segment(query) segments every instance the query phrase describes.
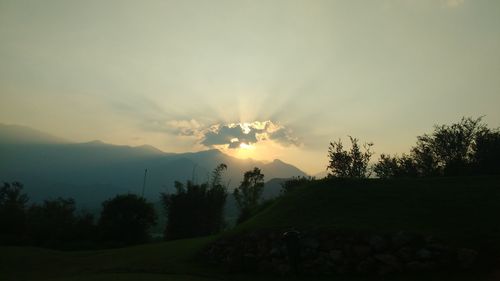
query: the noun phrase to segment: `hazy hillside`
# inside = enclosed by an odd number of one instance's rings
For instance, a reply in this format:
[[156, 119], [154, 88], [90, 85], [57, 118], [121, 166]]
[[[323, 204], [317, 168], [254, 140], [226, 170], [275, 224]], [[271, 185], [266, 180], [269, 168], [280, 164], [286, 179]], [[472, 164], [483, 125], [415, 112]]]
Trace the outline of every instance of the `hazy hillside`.
[[40, 144], [45, 143], [68, 143], [69, 141], [46, 133], [38, 130], [33, 129], [29, 127], [16, 125], [8, 125], [0, 123], [0, 144], [11, 143], [9, 144], [30, 143], [36, 143]]
[[24, 127], [0, 125], [0, 181], [22, 181], [25, 185], [25, 189], [34, 201], [60, 196], [73, 197], [83, 206], [92, 207], [99, 205], [101, 201], [118, 193], [140, 193], [142, 189], [144, 170], [148, 168], [145, 196], [156, 201], [160, 192], [171, 191], [175, 180], [184, 181], [190, 179], [200, 182], [205, 181], [215, 167], [220, 163], [228, 164], [225, 180], [230, 183], [230, 187], [238, 186], [244, 172], [256, 166], [262, 169], [266, 180], [303, 175], [306, 173], [293, 166], [278, 160], [266, 163], [250, 159], [236, 159], [216, 150], [210, 150], [193, 153], [166, 153], [150, 146], [133, 147], [107, 144], [99, 141], [83, 143], [71, 143], [38, 131]]

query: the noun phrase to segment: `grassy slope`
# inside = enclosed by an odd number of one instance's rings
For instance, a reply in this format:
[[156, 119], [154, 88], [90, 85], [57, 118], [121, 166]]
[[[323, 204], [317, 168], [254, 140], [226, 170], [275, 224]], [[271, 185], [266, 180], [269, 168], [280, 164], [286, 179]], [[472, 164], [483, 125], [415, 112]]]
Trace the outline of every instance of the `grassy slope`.
[[[191, 259], [200, 248], [214, 238], [206, 237], [197, 239], [182, 240], [110, 250], [74, 252], [63, 252], [37, 248], [0, 247], [0, 280], [39, 280], [64, 278], [63, 280], [81, 280], [65, 278], [80, 275], [91, 275], [84, 280], [100, 280], [102, 274], [115, 277], [106, 280], [129, 280], [122, 275], [133, 273], [147, 273], [148, 278], [138, 280], [170, 280], [171, 275], [181, 278], [177, 274], [189, 272], [195, 275], [192, 280], [204, 280], [202, 275], [196, 278], [196, 273], [207, 271], [204, 267], [191, 261]], [[115, 272], [115, 275], [108, 275]]]
[[430, 234], [454, 243], [458, 243], [465, 246], [479, 246], [484, 243], [494, 244], [500, 248], [500, 226], [498, 219], [500, 212], [500, 177], [483, 177], [479, 178], [451, 178], [408, 180], [393, 180], [389, 181], [375, 180], [351, 181], [319, 181], [298, 190], [273, 205], [234, 231], [257, 228], [294, 227], [302, 228], [319, 227], [342, 229], [374, 230], [382, 232], [404, 230]]
[[[229, 235], [236, 232], [259, 228], [316, 227], [386, 231], [406, 230], [432, 234], [446, 240], [463, 246], [478, 247], [484, 244], [493, 245], [500, 250], [500, 229], [497, 219], [500, 214], [500, 177], [491, 178], [473, 178], [382, 181], [378, 180], [356, 181], [318, 181], [295, 192], [277, 201], [271, 206], [249, 221], [224, 235]], [[192, 261], [194, 254], [214, 237], [183, 240], [111, 250], [76, 252], [63, 252], [34, 248], [0, 247], [0, 280], [133, 280], [252, 280], [252, 276], [225, 276], [217, 270]], [[474, 273], [458, 276], [465, 280], [475, 280]], [[435, 275], [437, 281], [444, 276]], [[419, 279], [409, 276], [410, 280]]]

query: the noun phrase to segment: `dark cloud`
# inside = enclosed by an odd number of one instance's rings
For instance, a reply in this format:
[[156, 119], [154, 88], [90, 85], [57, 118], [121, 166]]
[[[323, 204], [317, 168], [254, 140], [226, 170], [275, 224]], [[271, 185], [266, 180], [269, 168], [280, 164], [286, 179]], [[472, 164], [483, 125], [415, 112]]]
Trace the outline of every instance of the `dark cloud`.
[[248, 131], [239, 124], [233, 124], [229, 125], [217, 126], [209, 130], [204, 134], [201, 144], [206, 146], [223, 145], [229, 145], [229, 148], [238, 148], [241, 143], [252, 144], [258, 141], [256, 135], [259, 130], [252, 128]]
[[239, 148], [241, 144], [254, 144], [260, 141], [271, 140], [286, 146], [300, 144], [297, 137], [293, 136], [293, 133], [288, 129], [271, 121], [266, 121], [262, 122], [256, 121], [252, 123], [242, 123], [222, 125], [215, 125], [203, 132], [200, 143], [208, 147], [223, 145], [227, 145], [229, 149]]

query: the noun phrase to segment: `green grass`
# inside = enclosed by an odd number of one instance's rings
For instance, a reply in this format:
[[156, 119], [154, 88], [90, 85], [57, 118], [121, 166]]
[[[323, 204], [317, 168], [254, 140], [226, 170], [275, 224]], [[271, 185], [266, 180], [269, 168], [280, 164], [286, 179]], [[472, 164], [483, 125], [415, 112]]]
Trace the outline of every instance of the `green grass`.
[[480, 246], [484, 244], [500, 246], [500, 177], [475, 177], [467, 178], [407, 179], [386, 181], [373, 179], [367, 180], [348, 180], [318, 181], [300, 189], [276, 202], [270, 207], [233, 231], [240, 231], [258, 228], [324, 228], [388, 232], [401, 230], [432, 235], [447, 241], [465, 246]]
[[[192, 258], [202, 246], [207, 244], [214, 237], [205, 237], [205, 238], [182, 240], [117, 249], [96, 251], [64, 252], [37, 248], [21, 247], [0, 247], [0, 280], [43, 280], [53, 278], [71, 277], [81, 275], [96, 275], [104, 273], [152, 273], [155, 278], [159, 278], [160, 275], [169, 275], [190, 272], [195, 275], [206, 270], [203, 264], [195, 263]], [[127, 280], [120, 277], [116, 280]], [[151, 280], [164, 280], [152, 278]]]
[[[264, 228], [285, 228], [294, 227], [306, 229], [319, 228], [350, 230], [366, 230], [385, 232], [403, 230], [433, 235], [457, 246], [480, 248], [487, 246], [494, 253], [500, 253], [500, 177], [478, 177], [474, 178], [450, 178], [409, 180], [317, 181], [278, 200], [249, 221], [222, 235], [231, 235], [238, 232]], [[49, 280], [53, 281], [104, 280], [195, 280], [280, 280], [276, 276], [228, 275], [221, 269], [203, 264], [193, 258], [201, 248], [218, 237], [205, 237], [196, 239], [182, 240], [117, 249], [94, 251], [65, 252], [26, 247], [0, 247], [0, 280]], [[392, 277], [388, 280], [444, 280], [450, 277], [438, 273], [433, 275]], [[484, 280], [490, 273], [482, 272], [464, 272], [452, 277], [457, 280]], [[342, 277], [341, 280], [366, 280], [366, 278]], [[370, 280], [381, 280], [378, 276]]]

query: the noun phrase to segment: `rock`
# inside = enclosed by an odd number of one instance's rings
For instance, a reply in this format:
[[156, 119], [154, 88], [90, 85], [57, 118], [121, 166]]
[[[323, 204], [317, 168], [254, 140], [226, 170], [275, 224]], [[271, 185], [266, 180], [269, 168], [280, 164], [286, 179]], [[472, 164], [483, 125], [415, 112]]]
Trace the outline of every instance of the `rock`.
[[405, 232], [398, 232], [392, 236], [392, 243], [394, 248], [399, 248], [412, 244], [412, 241], [414, 241], [414, 236], [409, 234]]
[[343, 257], [343, 255], [342, 251], [338, 250], [332, 250], [334, 251], [330, 251], [329, 255], [332, 261], [337, 262], [341, 261]]
[[372, 235], [374, 236], [370, 237], [369, 242], [370, 246], [377, 252], [381, 252], [387, 248], [387, 243], [385, 239], [381, 236], [377, 235]]
[[448, 251], [448, 247], [440, 243], [436, 242], [434, 243], [430, 243], [427, 247], [434, 252], [435, 251], [440, 252], [444, 252]]
[[397, 270], [398, 270], [401, 268], [401, 264], [396, 256], [389, 254], [377, 254], [379, 255], [375, 255], [374, 258], [384, 264], [392, 267]]
[[323, 246], [324, 250], [329, 251], [330, 251], [336, 248], [337, 247], [337, 243], [336, 242], [333, 238], [329, 237], [329, 239], [328, 239], [323, 242], [324, 244]]
[[411, 262], [414, 257], [414, 250], [409, 247], [403, 247], [398, 250], [396, 254], [400, 260], [401, 260], [404, 262]]
[[360, 273], [368, 273], [372, 272], [376, 270], [376, 260], [372, 258], [367, 258], [359, 263], [356, 270]]
[[285, 264], [281, 264], [277, 266], [276, 270], [278, 274], [283, 275], [289, 274], [291, 271], [291, 269], [289, 265]]
[[319, 248], [319, 244], [318, 240], [312, 237], [307, 237], [309, 238], [303, 239], [302, 243], [302, 247], [307, 248], [314, 250], [318, 249]]
[[[402, 232], [382, 235], [364, 232], [305, 232], [300, 240], [299, 263], [301, 275], [322, 275], [334, 272], [367, 274], [372, 273], [387, 274], [404, 270], [418, 272], [433, 270], [455, 265], [464, 268], [470, 268], [477, 260], [478, 253], [474, 250], [449, 248], [434, 238]], [[220, 265], [233, 272], [254, 271], [265, 273], [288, 274], [292, 272], [287, 246], [281, 237], [281, 231], [272, 232], [261, 230], [218, 240], [207, 247], [202, 254], [208, 263]]]
[[281, 252], [279, 248], [277, 247], [273, 247], [269, 252], [269, 256], [274, 257], [276, 257], [281, 256]]
[[431, 258], [432, 256], [432, 252], [424, 247], [416, 252], [416, 257], [421, 260], [427, 260]]
[[383, 275], [384, 275], [395, 272], [396, 270], [392, 266], [385, 264], [380, 264], [377, 271], [378, 271], [378, 274]]
[[352, 247], [352, 250], [355, 256], [359, 258], [364, 258], [368, 257], [371, 253], [371, 247], [367, 245], [362, 245], [356, 245]]
[[413, 262], [408, 262], [405, 266], [406, 269], [413, 272], [419, 272], [426, 271], [430, 268], [428, 266], [425, 262], [417, 261], [411, 261]]
[[457, 259], [459, 263], [462, 268], [469, 268], [473, 265], [476, 260], [478, 255], [477, 251], [470, 249], [463, 248], [458, 250], [457, 251]]

